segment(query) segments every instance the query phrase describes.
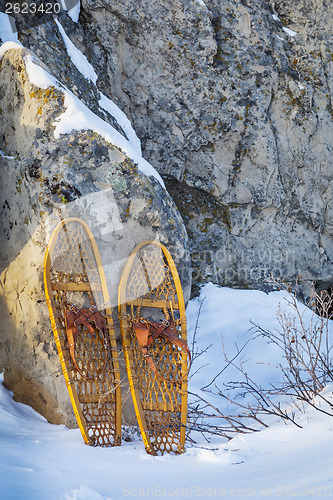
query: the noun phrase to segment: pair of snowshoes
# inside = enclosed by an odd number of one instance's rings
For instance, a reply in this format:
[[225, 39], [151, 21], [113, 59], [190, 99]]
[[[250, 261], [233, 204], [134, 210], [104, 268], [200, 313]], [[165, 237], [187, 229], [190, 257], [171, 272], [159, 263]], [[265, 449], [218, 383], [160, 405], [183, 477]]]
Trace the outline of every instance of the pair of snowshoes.
[[[113, 318], [106, 279], [98, 247], [91, 231], [83, 220], [76, 218], [67, 218], [59, 223], [51, 237], [45, 257], [44, 278], [48, 309], [63, 372], [76, 418], [85, 443], [94, 446], [112, 446], [121, 444], [121, 386], [119, 362]], [[118, 309], [123, 350], [130, 389], [139, 426], [146, 450], [149, 454], [184, 453], [187, 413], [187, 376], [190, 364], [190, 354], [186, 342], [186, 319], [183, 295], [178, 273], [170, 253], [160, 242], [146, 241], [136, 247], [131, 253], [123, 270], [119, 286]]]

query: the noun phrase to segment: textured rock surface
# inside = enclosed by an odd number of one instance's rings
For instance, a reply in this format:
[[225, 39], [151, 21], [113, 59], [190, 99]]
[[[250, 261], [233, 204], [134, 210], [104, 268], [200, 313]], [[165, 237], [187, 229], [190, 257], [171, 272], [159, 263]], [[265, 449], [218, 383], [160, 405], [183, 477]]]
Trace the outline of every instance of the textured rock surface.
[[[98, 75], [97, 86], [81, 75], [69, 58], [63, 40], [55, 23], [51, 21], [30, 28], [21, 17], [18, 23], [20, 41], [35, 52], [57, 78], [70, 88], [90, 109], [124, 133], [113, 117], [98, 106], [98, 89], [113, 99], [129, 117], [142, 143], [144, 156], [164, 176], [168, 190], [182, 214], [189, 236], [195, 284], [209, 280], [225, 285], [265, 288], [265, 279], [272, 273], [283, 280], [291, 280], [297, 275], [332, 284], [333, 234], [332, 102], [333, 80], [333, 4], [323, 0], [282, 0], [278, 2], [258, 2], [254, 0], [176, 0], [170, 2], [141, 0], [82, 0], [79, 22], [75, 23], [64, 13], [59, 18], [71, 40], [88, 58]], [[14, 60], [1, 65], [1, 100], [7, 103], [7, 117], [0, 135], [0, 147], [11, 159], [0, 157], [10, 196], [3, 196], [4, 231], [12, 246], [4, 245], [2, 285], [7, 296], [6, 331], [16, 328], [13, 338], [1, 337], [6, 350], [22, 335], [21, 290], [29, 291], [34, 300], [42, 300], [40, 284], [36, 296], [30, 286], [37, 274], [26, 269], [11, 291], [12, 306], [8, 306], [10, 262], [13, 253], [37, 266], [45, 247], [45, 241], [38, 252], [30, 249], [31, 237], [54, 206], [80, 211], [78, 200], [88, 196], [109, 196], [109, 206], [118, 206], [119, 217], [111, 218], [112, 223], [129, 224], [129, 235], [136, 224], [166, 237], [173, 231], [171, 244], [181, 256], [185, 235], [179, 216], [175, 214], [176, 225], [169, 218], [174, 209], [170, 197], [162, 211], [160, 187], [137, 172], [131, 163], [113, 157], [117, 151], [90, 132], [73, 133], [54, 142], [51, 125], [63, 106], [61, 92], [53, 90], [47, 95], [35, 88], [27, 101], [26, 83], [21, 65]], [[104, 227], [105, 247], [121, 240], [121, 230], [109, 231]], [[141, 204], [139, 197], [142, 188], [157, 202], [153, 209]], [[31, 207], [28, 214], [19, 206], [23, 195]], [[32, 352], [39, 344], [27, 342], [20, 350]], [[48, 364], [48, 358], [42, 338], [39, 349]], [[189, 275], [185, 257], [184, 283]], [[90, 218], [95, 209], [87, 203]], [[14, 204], [18, 213], [15, 218], [11, 216]], [[113, 189], [104, 190], [106, 179]], [[120, 258], [117, 248], [112, 248], [113, 254]], [[19, 269], [28, 268], [22, 259]]]
[[[114, 3], [110, 0], [82, 0], [79, 22], [75, 23], [65, 14], [59, 17], [72, 42], [89, 58], [98, 75], [97, 87], [117, 103], [131, 120], [142, 143], [144, 156], [168, 180], [169, 193], [176, 201], [188, 229], [194, 270], [194, 284], [210, 279], [222, 285], [264, 287], [264, 281], [272, 272], [278, 279], [291, 280], [300, 273], [305, 279], [326, 279], [332, 272], [333, 199], [331, 146], [332, 142], [332, 3], [321, 0], [284, 1], [259, 3], [254, 0], [176, 0], [171, 3], [128, 0]], [[28, 30], [21, 18], [18, 22], [21, 42], [35, 52], [96, 114], [101, 112], [96, 105], [96, 87], [80, 75], [68, 59], [62, 38], [51, 21]]]
[[171, 3], [127, 0], [115, 3], [108, 0], [83, 0], [80, 19], [93, 62], [103, 76], [100, 83], [130, 116], [142, 143], [145, 156], [163, 175], [171, 177], [169, 188], [181, 211], [190, 235], [193, 262], [196, 278], [230, 285], [263, 287], [263, 280], [272, 272], [278, 277], [289, 280], [299, 273], [308, 280], [332, 274], [333, 247], [332, 242], [332, 120], [333, 52], [332, 31], [333, 7], [331, 2], [310, 0], [270, 2], [219, 0], [176, 0]]
[[[185, 296], [189, 297], [190, 281], [186, 231], [174, 203], [158, 181], [141, 173], [135, 164], [116, 147], [92, 131], [79, 131], [54, 139], [54, 121], [65, 111], [63, 89], [54, 87], [40, 88], [30, 82], [27, 70], [28, 59], [31, 55], [28, 50], [8, 50], [0, 63], [0, 104], [2, 127], [0, 136], [1, 228], [2, 232], [1, 255], [1, 303], [0, 368], [5, 370], [5, 384], [14, 391], [17, 399], [28, 403], [53, 422], [62, 422], [73, 426], [74, 420], [66, 387], [63, 379], [47, 312], [43, 282], [43, 263], [47, 242], [56, 223], [66, 216], [82, 217], [92, 229], [97, 241], [108, 279], [112, 305], [117, 306], [117, 289], [122, 268], [129, 253], [137, 244], [147, 239], [158, 239], [168, 246], [182, 272]], [[41, 63], [34, 58], [35, 72]]]

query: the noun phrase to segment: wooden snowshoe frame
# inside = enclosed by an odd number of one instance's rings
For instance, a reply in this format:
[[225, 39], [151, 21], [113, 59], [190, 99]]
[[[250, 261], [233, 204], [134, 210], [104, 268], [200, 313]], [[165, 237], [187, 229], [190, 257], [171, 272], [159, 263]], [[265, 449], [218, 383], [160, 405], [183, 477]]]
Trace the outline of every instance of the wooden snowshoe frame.
[[158, 321], [168, 321], [176, 326], [181, 340], [186, 343], [187, 335], [185, 309], [182, 289], [177, 270], [169, 251], [158, 241], [145, 241], [136, 247], [131, 253], [123, 271], [119, 286], [118, 307], [124, 354], [131, 392], [138, 422], [147, 453], [154, 455], [169, 453], [183, 453], [185, 449], [185, 442], [187, 411], [187, 381], [188, 357], [185, 351], [160, 336], [149, 347], [149, 353], [155, 364], [158, 371], [168, 382], [155, 375], [149, 367], [146, 359], [138, 343], [133, 326], [140, 318]]
[[[116, 342], [112, 318], [112, 314], [106, 280], [97, 244], [91, 231], [85, 222], [77, 218], [68, 218], [59, 222], [52, 235], [45, 255], [44, 268], [44, 278], [46, 299], [55, 340], [64, 376], [76, 418], [85, 443], [94, 446], [107, 446], [120, 445], [121, 437], [121, 409], [120, 376]], [[93, 333], [81, 324], [78, 328], [78, 334], [75, 345], [75, 361], [80, 370], [75, 367], [69, 348], [65, 324], [66, 302], [78, 308], [95, 306], [105, 319], [106, 329], [105, 339], [94, 323], [90, 323]]]

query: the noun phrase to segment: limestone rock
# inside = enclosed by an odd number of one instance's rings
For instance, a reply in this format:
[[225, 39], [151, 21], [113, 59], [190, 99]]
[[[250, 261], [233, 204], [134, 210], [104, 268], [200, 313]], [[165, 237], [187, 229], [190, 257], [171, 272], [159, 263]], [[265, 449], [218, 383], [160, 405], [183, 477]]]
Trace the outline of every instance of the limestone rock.
[[333, 5], [329, 2], [312, 2], [307, 0], [270, 2], [218, 0], [176, 0], [167, 5], [161, 0], [155, 2], [126, 0], [120, 2], [83, 0], [80, 18], [86, 46], [99, 73], [109, 76], [99, 84], [112, 89], [112, 96], [131, 118], [142, 143], [145, 156], [162, 175], [170, 177], [169, 189], [183, 215], [189, 233], [196, 283], [209, 279], [224, 285], [264, 288], [266, 279], [271, 273], [284, 280], [293, 280], [299, 273], [306, 279], [317, 279], [332, 273], [332, 150], [333, 127], [332, 121], [333, 55], [332, 31]]
[[[324, 1], [294, 0], [270, 2], [219, 0], [174, 0], [170, 3], [132, 0], [82, 0], [79, 20], [76, 24], [64, 12], [58, 18], [73, 43], [87, 57], [97, 74], [96, 84], [79, 71], [71, 59], [57, 24], [52, 20], [30, 27], [18, 19], [19, 38], [24, 46], [34, 51], [58, 78], [97, 115], [116, 128], [122, 136], [128, 138], [126, 130], [114, 115], [99, 106], [100, 91], [110, 98], [126, 113], [141, 141], [144, 155], [164, 178], [169, 192], [181, 213], [187, 229], [194, 270], [194, 293], [202, 282], [210, 280], [222, 285], [265, 289], [269, 275], [290, 282], [298, 275], [322, 283], [331, 282], [333, 251], [332, 93], [333, 89], [332, 40], [333, 3]], [[54, 140], [52, 123], [63, 110], [63, 96], [56, 88], [47, 96], [34, 87], [24, 107], [20, 96], [26, 83], [18, 61], [1, 64], [1, 99], [11, 103], [4, 124], [10, 145], [1, 137], [1, 148], [7, 156], [19, 157], [19, 161], [0, 157], [5, 167], [30, 203], [29, 224], [22, 222], [24, 210], [9, 222], [7, 216], [17, 199], [13, 193], [3, 200], [4, 229], [19, 257], [23, 237], [27, 244], [42, 218], [51, 213], [53, 207], [74, 206], [86, 196], [107, 196], [111, 205], [117, 204], [121, 224], [127, 223], [127, 210], [133, 214], [128, 224], [151, 225], [153, 232], [178, 228], [169, 241], [181, 255], [185, 233], [177, 212], [174, 227], [169, 221], [175, 206], [154, 180], [148, 181], [127, 162], [113, 158], [118, 151], [92, 132], [76, 132]], [[143, 181], [145, 190], [166, 203], [168, 216], [162, 217], [159, 203], [151, 211], [134, 192], [140, 193]], [[11, 251], [3, 249], [4, 269], [8, 268]], [[118, 241], [118, 233], [107, 232], [106, 240]], [[30, 178], [40, 188], [29, 192]], [[184, 268], [184, 282], [188, 281], [188, 264]], [[89, 217], [96, 217], [88, 202]], [[11, 101], [4, 97], [4, 91], [13, 97]], [[15, 120], [10, 118], [11, 111], [16, 109]], [[102, 188], [111, 181], [112, 189]], [[31, 128], [30, 116], [35, 117]]]
[[[255, 0], [236, 2], [229, 0], [176, 0], [171, 3], [127, 0], [119, 2], [82, 0], [79, 20], [76, 24], [64, 13], [58, 18], [71, 40], [86, 56], [96, 71], [98, 89], [115, 101], [130, 119], [141, 141], [144, 155], [163, 177], [169, 179], [168, 188], [178, 205], [190, 236], [190, 246], [194, 267], [194, 291], [201, 282], [209, 279], [223, 285], [265, 289], [267, 277], [272, 273], [279, 279], [291, 281], [298, 275], [315, 280], [332, 274], [332, 161], [331, 157], [332, 129], [332, 4], [325, 2], [310, 2], [306, 0], [258, 4]], [[51, 69], [53, 74], [61, 80], [97, 114], [103, 112], [96, 104], [96, 87], [80, 74], [67, 56], [64, 41], [54, 22], [47, 22], [30, 29], [19, 21], [19, 36], [23, 44], [33, 50]], [[103, 115], [111, 124], [114, 117]]]
[[[93, 130], [76, 130], [56, 137], [55, 131], [60, 119], [68, 109], [66, 102], [67, 91], [56, 81], [36, 56], [26, 49], [14, 48], [6, 52], [0, 63], [0, 112], [2, 119], [0, 139], [1, 225], [2, 241], [0, 259], [1, 312], [0, 369], [5, 370], [5, 385], [13, 390], [16, 398], [31, 405], [52, 422], [74, 426], [75, 422], [54, 341], [46, 305], [43, 282], [43, 262], [46, 248], [51, 232], [59, 220], [67, 216], [78, 216], [87, 222], [96, 238], [107, 275], [112, 306], [117, 307], [117, 289], [123, 265], [131, 250], [139, 243], [148, 239], [158, 239], [167, 246], [176, 260], [184, 286], [185, 298], [189, 298], [190, 284], [190, 267], [186, 233], [181, 217], [166, 190], [154, 177], [149, 177], [140, 171], [137, 165], [115, 144], [111, 143]], [[32, 74], [47, 81], [42, 87], [31, 81]]]

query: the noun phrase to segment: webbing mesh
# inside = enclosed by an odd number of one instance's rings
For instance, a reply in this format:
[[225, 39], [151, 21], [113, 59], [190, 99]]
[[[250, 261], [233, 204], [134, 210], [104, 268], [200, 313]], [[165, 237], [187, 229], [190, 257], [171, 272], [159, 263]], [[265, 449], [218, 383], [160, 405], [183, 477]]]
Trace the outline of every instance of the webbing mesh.
[[[148, 453], [157, 454], [184, 452], [184, 433], [180, 430], [185, 427], [186, 419], [183, 414], [186, 398], [186, 382], [168, 383], [159, 378], [150, 370], [138, 344], [132, 326], [138, 319], [143, 318], [147, 320], [161, 321], [165, 319], [176, 324], [182, 339], [186, 341], [185, 318], [180, 318], [177, 293], [173, 276], [166, 258], [160, 247], [150, 244], [141, 248], [136, 255], [127, 280], [126, 289], [126, 306], [121, 315], [121, 319], [126, 325], [127, 346], [130, 350], [131, 370], [135, 386], [138, 390], [142, 409], [142, 417], [145, 421], [149, 437]], [[181, 379], [186, 368], [186, 356], [181, 349], [167, 341], [163, 337], [159, 337], [149, 347], [149, 352], [159, 373], [167, 380]]]
[[[53, 293], [52, 307], [59, 339], [60, 356], [63, 360], [68, 374], [68, 383], [77, 394], [80, 407], [91, 445], [98, 446], [107, 446], [119, 444], [120, 439], [116, 427], [116, 389], [119, 383], [118, 363], [115, 342], [115, 336], [111, 318], [106, 313], [102, 290], [102, 286], [92, 244], [83, 226], [78, 221], [70, 220], [64, 226], [63, 230], [59, 234], [51, 256], [50, 276]], [[79, 325], [79, 332], [75, 346], [75, 360], [83, 376], [77, 370], [70, 355], [66, 332], [64, 316], [65, 312], [65, 301], [79, 308], [95, 305], [106, 319], [107, 331], [107, 340], [92, 322], [95, 333], [91, 334], [83, 325]]]

